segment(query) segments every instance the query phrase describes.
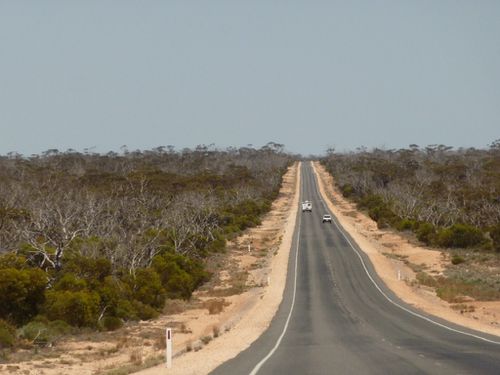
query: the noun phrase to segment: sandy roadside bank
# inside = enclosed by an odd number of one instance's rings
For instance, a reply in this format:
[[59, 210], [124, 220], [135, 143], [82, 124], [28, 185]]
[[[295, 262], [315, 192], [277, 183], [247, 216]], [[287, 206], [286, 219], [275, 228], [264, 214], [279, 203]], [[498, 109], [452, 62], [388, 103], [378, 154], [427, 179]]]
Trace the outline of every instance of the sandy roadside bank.
[[386, 285], [402, 300], [428, 313], [466, 327], [487, 333], [500, 336], [500, 301], [488, 302], [468, 302], [467, 304], [474, 307], [473, 311], [467, 312], [461, 312], [453, 309], [451, 304], [437, 297], [434, 291], [429, 288], [420, 286], [415, 281], [415, 274], [412, 269], [396, 257], [404, 257], [413, 264], [423, 265], [428, 270], [436, 275], [442, 273], [448, 259], [441, 251], [429, 249], [412, 244], [406, 239], [391, 231], [382, 230], [378, 229], [376, 223], [364, 214], [357, 211], [355, 205], [346, 200], [336, 188], [332, 177], [318, 162], [314, 162], [313, 167], [318, 178], [319, 189], [329, 208], [338, 219], [343, 228], [348, 232], [370, 259], [377, 273]]

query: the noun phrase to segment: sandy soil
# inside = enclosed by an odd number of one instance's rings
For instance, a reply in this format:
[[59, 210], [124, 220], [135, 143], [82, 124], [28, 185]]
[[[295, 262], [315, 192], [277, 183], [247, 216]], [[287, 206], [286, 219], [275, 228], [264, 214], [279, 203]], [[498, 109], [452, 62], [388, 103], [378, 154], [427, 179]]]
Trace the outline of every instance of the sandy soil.
[[163, 361], [165, 349], [165, 327], [173, 327], [173, 341], [174, 367], [167, 372], [164, 364], [139, 372], [143, 374], [200, 374], [207, 373], [225, 361], [233, 357], [250, 345], [267, 328], [281, 301], [285, 284], [288, 260], [298, 207], [300, 186], [299, 163], [295, 163], [285, 175], [282, 188], [269, 213], [264, 217], [260, 226], [251, 229], [228, 244], [228, 253], [213, 260], [216, 272], [212, 281], [195, 293], [191, 302], [170, 301], [166, 309], [166, 313], [157, 319], [133, 324], [114, 332], [104, 333], [91, 333], [60, 342], [52, 348], [41, 350], [39, 354], [27, 351], [15, 354], [20, 358], [24, 355], [25, 359], [18, 362], [0, 366], [0, 374], [62, 375], [67, 374], [105, 374], [113, 369], [136, 366], [145, 367], [144, 362]]
[[431, 314], [463, 326], [480, 331], [500, 336], [500, 301], [488, 302], [467, 301], [463, 308], [458, 308], [457, 304], [451, 304], [438, 298], [433, 289], [418, 284], [415, 279], [415, 272], [408, 266], [407, 262], [420, 266], [427, 272], [433, 275], [440, 275], [450, 261], [445, 254], [440, 251], [426, 248], [413, 244], [401, 235], [390, 230], [380, 230], [374, 221], [364, 214], [357, 211], [355, 205], [346, 200], [335, 186], [333, 178], [318, 162], [314, 162], [313, 166], [318, 178], [320, 191], [329, 207], [346, 231], [350, 234], [360, 247], [369, 257], [374, 266], [377, 273], [389, 288], [407, 303]]

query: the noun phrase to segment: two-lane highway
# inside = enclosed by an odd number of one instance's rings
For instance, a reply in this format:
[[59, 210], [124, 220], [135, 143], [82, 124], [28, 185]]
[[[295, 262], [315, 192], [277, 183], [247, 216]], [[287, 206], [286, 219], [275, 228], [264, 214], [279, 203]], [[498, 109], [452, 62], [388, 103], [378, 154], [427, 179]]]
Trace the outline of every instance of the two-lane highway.
[[313, 213], [299, 213], [295, 239], [290, 257], [286, 287], [283, 301], [268, 330], [245, 351], [216, 369], [213, 374], [465, 374], [500, 374], [500, 338], [472, 331], [424, 314], [403, 303], [388, 290], [376, 275], [367, 258], [335, 222], [331, 224], [322, 222], [322, 214], [329, 213], [318, 191], [316, 178], [309, 163], [303, 163], [302, 172], [301, 200], [310, 200], [313, 204]]

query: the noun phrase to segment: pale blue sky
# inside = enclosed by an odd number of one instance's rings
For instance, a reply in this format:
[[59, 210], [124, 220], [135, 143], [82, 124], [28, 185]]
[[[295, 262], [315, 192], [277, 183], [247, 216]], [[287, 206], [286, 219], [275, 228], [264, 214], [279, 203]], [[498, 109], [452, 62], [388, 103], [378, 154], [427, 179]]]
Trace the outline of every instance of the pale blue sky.
[[148, 149], [162, 145], [173, 145], [179, 148], [214, 143], [219, 147], [252, 145], [261, 146], [269, 141], [284, 143], [288, 150], [305, 154], [324, 152], [330, 145], [342, 150], [364, 145], [370, 147], [403, 147], [413, 143], [484, 147], [500, 136], [500, 1], [421, 0], [407, 1], [314, 1], [232, 0], [96, 1], [0, 0], [0, 154], [17, 151], [27, 155], [53, 148], [61, 150], [95, 147], [95, 151], [104, 152], [128, 145], [129, 149]]

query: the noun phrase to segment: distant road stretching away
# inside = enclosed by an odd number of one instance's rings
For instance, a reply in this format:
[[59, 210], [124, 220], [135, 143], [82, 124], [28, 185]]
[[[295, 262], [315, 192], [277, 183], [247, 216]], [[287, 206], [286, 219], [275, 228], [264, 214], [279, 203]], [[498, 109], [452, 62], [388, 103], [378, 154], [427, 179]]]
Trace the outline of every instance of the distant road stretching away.
[[341, 231], [336, 220], [332, 224], [322, 223], [322, 215], [329, 212], [318, 191], [316, 179], [310, 163], [303, 163], [302, 171], [301, 201], [310, 200], [314, 204], [312, 213], [299, 211], [288, 269], [287, 284], [283, 301], [268, 330], [246, 350], [213, 371], [213, 375], [256, 374], [490, 374], [500, 375], [500, 338], [467, 329], [425, 314], [404, 303], [385, 287], [374, 271], [368, 259], [345, 232]]

